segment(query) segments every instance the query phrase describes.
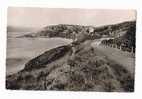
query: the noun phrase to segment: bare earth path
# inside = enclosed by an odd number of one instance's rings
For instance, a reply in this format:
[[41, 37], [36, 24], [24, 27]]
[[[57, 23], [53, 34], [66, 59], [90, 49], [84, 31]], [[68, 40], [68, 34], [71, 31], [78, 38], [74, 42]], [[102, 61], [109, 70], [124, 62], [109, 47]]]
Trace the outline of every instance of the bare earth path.
[[116, 63], [121, 65], [125, 68], [133, 75], [134, 75], [135, 65], [135, 61], [134, 57], [131, 56], [130, 53], [124, 52], [114, 48], [107, 47], [103, 45], [100, 45], [100, 42], [103, 40], [94, 40], [94, 41], [91, 45], [93, 48], [97, 50], [105, 56], [110, 60], [115, 61], [113, 62], [117, 62]]

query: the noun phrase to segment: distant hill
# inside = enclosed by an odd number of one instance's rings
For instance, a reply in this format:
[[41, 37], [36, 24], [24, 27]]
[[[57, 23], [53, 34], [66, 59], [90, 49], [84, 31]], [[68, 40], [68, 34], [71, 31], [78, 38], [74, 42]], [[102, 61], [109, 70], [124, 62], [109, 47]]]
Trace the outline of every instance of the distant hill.
[[135, 26], [136, 22], [134, 21], [128, 21], [124, 22], [116, 24], [103, 26], [96, 28], [95, 31], [96, 32], [102, 35], [105, 35], [115, 37], [120, 36], [126, 33], [131, 26]]
[[[83, 32], [89, 33], [89, 37], [87, 38], [90, 39], [94, 39], [104, 37], [117, 37], [125, 34], [129, 28], [130, 27], [134, 25], [135, 23], [135, 21], [126, 21], [128, 22], [117, 23], [119, 24], [108, 25], [97, 27], [90, 26], [74, 25], [63, 24], [55, 25], [47, 26], [42, 29], [36, 33], [32, 34], [30, 34], [22, 36], [23, 37], [57, 37], [70, 38], [72, 39], [76, 37], [76, 35]], [[89, 31], [89, 30], [91, 27], [93, 30], [90, 34]]]
[[21, 27], [11, 26], [7, 26], [7, 32], [30, 32], [34, 30], [34, 28], [26, 27]]

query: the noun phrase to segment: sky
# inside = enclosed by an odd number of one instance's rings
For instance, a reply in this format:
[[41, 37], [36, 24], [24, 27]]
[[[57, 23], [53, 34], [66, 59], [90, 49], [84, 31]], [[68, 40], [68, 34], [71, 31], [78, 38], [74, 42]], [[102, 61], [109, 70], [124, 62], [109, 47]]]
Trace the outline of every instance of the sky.
[[8, 10], [8, 18], [7, 22], [8, 26], [28, 27], [44, 27], [48, 25], [65, 24], [73, 24], [84, 25], [99, 26], [103, 25], [119, 23], [124, 21], [135, 20], [136, 18], [136, 14], [135, 10], [122, 10], [98, 9], [78, 9], [72, 8], [74, 9], [56, 8], [42, 8], [24, 7], [9, 7]]

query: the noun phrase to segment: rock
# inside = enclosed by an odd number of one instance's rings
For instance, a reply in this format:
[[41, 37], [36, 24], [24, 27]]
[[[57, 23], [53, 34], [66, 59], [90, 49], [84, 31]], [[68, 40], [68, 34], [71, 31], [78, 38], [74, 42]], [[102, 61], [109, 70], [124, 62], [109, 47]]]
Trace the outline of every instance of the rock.
[[41, 68], [54, 61], [64, 56], [65, 54], [71, 50], [71, 47], [68, 45], [64, 45], [66, 46], [61, 46], [56, 48], [50, 49], [52, 50], [47, 51], [42, 54], [31, 60], [27, 63], [26, 62], [24, 70], [30, 70], [36, 68]]

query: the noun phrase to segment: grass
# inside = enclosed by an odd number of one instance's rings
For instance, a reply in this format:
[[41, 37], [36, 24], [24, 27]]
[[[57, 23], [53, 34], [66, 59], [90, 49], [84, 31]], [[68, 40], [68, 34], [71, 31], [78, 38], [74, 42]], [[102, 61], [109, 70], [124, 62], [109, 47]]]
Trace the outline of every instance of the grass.
[[90, 47], [86, 48], [85, 46], [85, 48], [79, 51], [73, 55], [68, 53], [68, 57], [64, 58], [64, 61], [59, 63], [57, 60], [53, 65], [48, 65], [43, 68], [34, 69], [30, 71], [23, 71], [11, 76], [7, 77], [7, 80], [6, 85], [7, 89], [15, 89], [36, 90], [58, 90], [79, 91], [96, 91], [117, 92], [121, 91], [132, 92], [134, 89], [133, 85], [134, 87], [133, 79], [128, 71], [120, 65], [113, 62], [109, 60], [104, 56], [100, 54], [95, 50]]

